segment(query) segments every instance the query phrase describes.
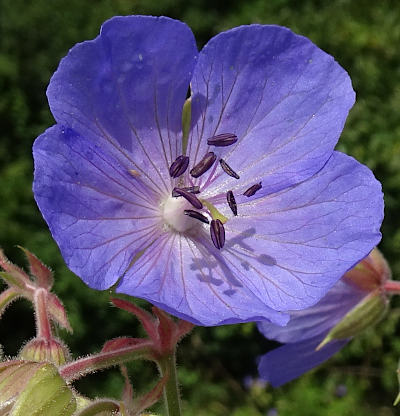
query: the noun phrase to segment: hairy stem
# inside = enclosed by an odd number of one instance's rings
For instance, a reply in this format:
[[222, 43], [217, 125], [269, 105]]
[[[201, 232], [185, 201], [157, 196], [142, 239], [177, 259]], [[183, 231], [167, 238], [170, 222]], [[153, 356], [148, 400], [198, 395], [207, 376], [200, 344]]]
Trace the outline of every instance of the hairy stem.
[[152, 345], [151, 341], [141, 344], [105, 352], [101, 352], [98, 354], [93, 355], [74, 361], [63, 366], [60, 370], [60, 374], [66, 381], [70, 382], [101, 369], [109, 368], [135, 359], [151, 359]]
[[176, 354], [174, 350], [170, 355], [167, 355], [159, 360], [158, 363], [161, 375], [168, 374], [168, 378], [164, 387], [164, 399], [166, 411], [167, 416], [181, 416], [181, 406], [180, 399], [178, 382], [177, 378], [176, 361]]
[[48, 292], [44, 289], [37, 289], [35, 293], [34, 300], [34, 305], [36, 314], [37, 330], [37, 338], [43, 338], [47, 340], [51, 340], [52, 338], [51, 326], [47, 309], [47, 294]]

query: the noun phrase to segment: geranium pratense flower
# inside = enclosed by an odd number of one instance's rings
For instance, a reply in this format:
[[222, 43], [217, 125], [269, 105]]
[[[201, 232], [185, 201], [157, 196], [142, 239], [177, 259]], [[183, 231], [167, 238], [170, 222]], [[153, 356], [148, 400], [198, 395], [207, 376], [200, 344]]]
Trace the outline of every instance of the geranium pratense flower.
[[385, 285], [391, 274], [389, 267], [379, 250], [375, 249], [356, 266], [344, 275], [327, 294], [313, 307], [300, 311], [293, 312], [287, 327], [281, 327], [265, 322], [259, 323], [259, 329], [267, 338], [276, 340], [285, 344], [261, 357], [259, 365], [259, 371], [262, 378], [277, 387], [297, 377], [328, 359], [343, 347], [354, 336], [367, 327], [377, 322], [384, 314], [388, 301]]
[[[380, 186], [368, 169], [349, 157], [333, 150], [355, 97], [348, 75], [332, 58], [306, 39], [283, 27], [254, 25], [240, 27], [217, 35], [198, 53], [193, 35], [185, 24], [168, 18], [131, 16], [113, 18], [105, 23], [96, 39], [76, 45], [62, 61], [52, 78], [47, 92], [51, 110], [57, 123], [37, 139], [34, 146], [35, 168], [34, 192], [38, 204], [69, 267], [92, 288], [107, 289], [118, 282], [117, 291], [146, 299], [164, 310], [197, 324], [213, 325], [266, 319], [281, 325], [289, 320], [286, 311], [302, 309], [316, 303], [339, 278], [377, 244], [383, 208]], [[182, 111], [190, 86], [191, 98], [191, 125], [186, 143], [182, 134]]]

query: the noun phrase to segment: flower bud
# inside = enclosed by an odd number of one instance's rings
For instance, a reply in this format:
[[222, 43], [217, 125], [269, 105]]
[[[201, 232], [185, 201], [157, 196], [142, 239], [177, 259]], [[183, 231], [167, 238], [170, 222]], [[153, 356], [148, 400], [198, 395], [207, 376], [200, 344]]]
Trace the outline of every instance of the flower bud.
[[17, 399], [13, 407], [12, 414], [14, 416], [39, 415], [42, 416], [70, 416], [76, 411], [76, 402], [72, 392], [65, 382], [60, 376], [56, 368], [52, 364], [46, 363], [41, 363], [40, 367], [29, 381], [24, 389]]
[[70, 356], [69, 352], [67, 348], [61, 341], [56, 339], [52, 339], [48, 340], [43, 338], [35, 338], [30, 341], [24, 346], [19, 355], [20, 358], [26, 360], [40, 362], [51, 362], [57, 366], [61, 366], [70, 360]]
[[92, 402], [91, 402], [77, 413], [76, 416], [95, 416], [114, 415], [118, 415], [127, 414], [126, 412], [120, 413], [121, 408], [121, 404], [117, 401], [110, 399], [98, 399]]
[[390, 269], [385, 259], [381, 253], [377, 248], [374, 248], [367, 257], [360, 262], [352, 269], [347, 272], [343, 277], [344, 281], [362, 290], [371, 291], [384, 285], [386, 281], [390, 279], [391, 275]]
[[344, 339], [357, 335], [365, 329], [379, 322], [383, 317], [387, 311], [389, 302], [387, 297], [383, 291], [376, 290], [364, 298], [344, 316], [342, 320], [337, 323], [329, 332], [324, 339], [315, 350], [318, 350], [328, 343], [333, 340]]
[[37, 363], [20, 361], [21, 360], [13, 360], [0, 363], [0, 402], [3, 407], [5, 403], [12, 403], [25, 387], [29, 380], [35, 373], [41, 364]]
[[0, 402], [4, 411], [4, 405], [12, 416], [38, 415], [43, 416], [71, 416], [76, 409], [76, 402], [72, 392], [60, 376], [55, 366], [48, 363], [39, 363], [28, 361], [14, 360], [6, 362], [0, 364]]

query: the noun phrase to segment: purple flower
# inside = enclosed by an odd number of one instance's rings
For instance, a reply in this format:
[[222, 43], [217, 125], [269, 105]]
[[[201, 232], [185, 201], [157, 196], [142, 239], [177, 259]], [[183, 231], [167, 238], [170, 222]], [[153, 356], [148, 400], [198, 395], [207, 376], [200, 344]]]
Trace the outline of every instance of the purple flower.
[[[285, 344], [261, 357], [259, 364], [259, 371], [262, 378], [271, 383], [274, 387], [278, 387], [297, 377], [328, 359], [338, 351], [355, 335], [363, 329], [374, 323], [371, 319], [374, 311], [369, 308], [364, 310], [365, 314], [353, 308], [375, 298], [381, 307], [377, 311], [381, 318], [387, 302], [385, 283], [391, 275], [390, 270], [385, 260], [378, 250], [374, 250], [354, 268], [344, 275], [319, 303], [310, 308], [292, 313], [290, 321], [286, 327], [281, 327], [265, 322], [259, 323], [259, 329], [267, 338], [276, 340]], [[332, 333], [332, 328], [338, 328], [346, 316], [347, 321], [346, 328], [347, 334], [342, 332], [341, 336], [328, 341], [327, 335]], [[360, 322], [349, 325], [350, 319], [354, 318]], [[366, 326], [362, 325], [365, 320]]]
[[[351, 158], [333, 150], [355, 97], [348, 75], [334, 60], [307, 39], [281, 27], [254, 25], [235, 28], [213, 38], [199, 54], [192, 32], [185, 24], [165, 17], [130, 16], [113, 18], [105, 23], [96, 39], [75, 45], [61, 62], [51, 80], [47, 93], [51, 110], [57, 123], [38, 138], [34, 145], [35, 169], [34, 191], [37, 203], [69, 267], [91, 287], [103, 290], [117, 284], [117, 291], [146, 299], [158, 307], [197, 324], [214, 325], [267, 319], [281, 326], [288, 321], [288, 311], [302, 309], [316, 303], [339, 278], [378, 243], [383, 212], [381, 188], [369, 170]], [[191, 123], [187, 141], [182, 135], [182, 111], [190, 86], [191, 99], [184, 108], [191, 109]]]

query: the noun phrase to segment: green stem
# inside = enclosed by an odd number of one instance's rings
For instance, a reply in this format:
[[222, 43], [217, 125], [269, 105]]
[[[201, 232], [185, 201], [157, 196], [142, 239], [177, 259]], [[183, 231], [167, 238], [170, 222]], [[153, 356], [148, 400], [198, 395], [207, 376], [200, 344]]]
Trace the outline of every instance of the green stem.
[[178, 382], [177, 378], [176, 361], [176, 354], [174, 350], [170, 355], [165, 356], [158, 361], [161, 377], [168, 373], [168, 378], [166, 383], [164, 387], [164, 399], [166, 411], [166, 416], [181, 416], [181, 406], [180, 399]]

